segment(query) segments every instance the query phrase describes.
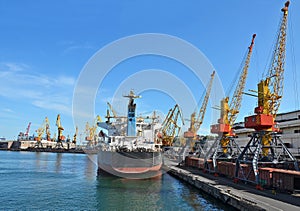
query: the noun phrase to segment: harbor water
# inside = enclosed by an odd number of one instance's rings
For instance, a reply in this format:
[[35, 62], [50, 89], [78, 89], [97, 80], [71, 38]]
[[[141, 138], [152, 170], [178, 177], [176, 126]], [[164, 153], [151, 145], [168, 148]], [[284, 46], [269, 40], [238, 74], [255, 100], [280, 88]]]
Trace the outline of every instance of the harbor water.
[[131, 180], [113, 177], [106, 175], [97, 175], [96, 155], [61, 153], [0, 151], [0, 210], [232, 210], [216, 200], [202, 193], [198, 190], [178, 180], [167, 174], [155, 179], [139, 180]]

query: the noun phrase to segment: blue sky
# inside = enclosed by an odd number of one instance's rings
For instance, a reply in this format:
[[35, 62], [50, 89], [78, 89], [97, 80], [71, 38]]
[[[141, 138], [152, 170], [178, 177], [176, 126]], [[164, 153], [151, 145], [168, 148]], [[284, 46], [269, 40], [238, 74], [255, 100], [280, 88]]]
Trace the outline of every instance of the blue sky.
[[[90, 58], [99, 50], [110, 43], [127, 36], [144, 33], [160, 33], [178, 37], [190, 43], [202, 51], [214, 67], [226, 91], [230, 86], [250, 42], [253, 33], [257, 34], [247, 82], [246, 89], [256, 89], [256, 85], [268, 66], [273, 43], [278, 27], [279, 20], [282, 14], [280, 10], [284, 4], [285, 0], [257, 0], [199, 1], [195, 0], [185, 1], [154, 0], [150, 1], [104, 1], [88, 0], [34, 1], [0, 0], [0, 131], [0, 135], [10, 139], [15, 138], [20, 131], [25, 131], [28, 123], [32, 121], [31, 134], [42, 124], [45, 117], [49, 117], [52, 134], [56, 132], [55, 119], [60, 112], [65, 135], [73, 135], [75, 128], [72, 117], [72, 107], [73, 91], [81, 71]], [[183, 65], [170, 59], [157, 56], [148, 56], [132, 58], [121, 63], [111, 70], [101, 85], [95, 101], [95, 113], [103, 117], [107, 110], [106, 101], [110, 101], [120, 83], [133, 74], [143, 70], [158, 69], [169, 72], [187, 84], [198, 102], [201, 97], [205, 86]], [[287, 53], [285, 77], [284, 95], [279, 112], [283, 112], [299, 109], [297, 94], [300, 90], [298, 72], [300, 57], [300, 16], [300, 1], [292, 1], [290, 6]], [[176, 103], [169, 96], [156, 90], [149, 90], [142, 93], [143, 98], [138, 100], [138, 113], [148, 113], [154, 109], [165, 113]], [[252, 114], [256, 103], [255, 98], [244, 96], [241, 110], [237, 121], [241, 121], [247, 114]], [[209, 125], [213, 123], [211, 107], [216, 105], [208, 105], [208, 114], [199, 132], [208, 134]], [[116, 110], [121, 114], [125, 105], [115, 104]], [[191, 113], [187, 112], [183, 115], [188, 118]], [[128, 91], [135, 88], [128, 86]]]

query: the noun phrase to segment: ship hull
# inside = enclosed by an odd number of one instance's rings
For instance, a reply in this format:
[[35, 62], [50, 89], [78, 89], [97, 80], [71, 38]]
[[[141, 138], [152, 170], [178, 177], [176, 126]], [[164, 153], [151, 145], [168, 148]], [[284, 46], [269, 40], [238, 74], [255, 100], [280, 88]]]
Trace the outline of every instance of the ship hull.
[[161, 175], [161, 171], [160, 171], [162, 164], [162, 156], [161, 152], [121, 152], [101, 151], [101, 149], [98, 153], [98, 170], [100, 174], [102, 170], [112, 175], [119, 177], [134, 179], [142, 179], [155, 177]]

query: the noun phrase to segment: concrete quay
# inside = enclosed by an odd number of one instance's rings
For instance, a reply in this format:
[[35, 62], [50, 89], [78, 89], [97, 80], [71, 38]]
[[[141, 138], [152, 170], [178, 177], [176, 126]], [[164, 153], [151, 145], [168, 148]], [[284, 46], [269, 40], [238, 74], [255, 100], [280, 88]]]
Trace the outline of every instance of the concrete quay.
[[249, 210], [253, 211], [257, 210], [261, 210], [280, 211], [278, 210], [299, 211], [300, 209], [300, 195], [292, 195], [284, 193], [276, 193], [271, 190], [256, 190], [254, 186], [249, 185], [242, 183], [235, 184], [232, 180], [222, 177], [216, 177], [210, 174], [204, 173], [200, 170], [187, 167], [174, 167], [169, 167], [168, 173], [194, 186], [200, 190], [229, 205], [239, 210]]

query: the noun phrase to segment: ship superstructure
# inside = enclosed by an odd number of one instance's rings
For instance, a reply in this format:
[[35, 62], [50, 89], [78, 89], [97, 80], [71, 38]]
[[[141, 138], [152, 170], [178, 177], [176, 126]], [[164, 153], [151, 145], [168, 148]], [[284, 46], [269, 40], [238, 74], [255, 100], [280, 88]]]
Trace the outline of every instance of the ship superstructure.
[[[136, 117], [136, 106], [134, 99], [142, 97], [134, 94], [131, 90], [129, 94], [124, 96], [125, 97], [129, 98], [127, 117], [115, 116], [115, 113], [113, 117], [107, 115], [107, 122], [98, 122], [98, 126], [103, 129], [99, 132], [100, 139], [98, 157], [98, 165], [99, 171], [103, 170], [116, 176], [136, 179], [154, 177], [152, 176], [157, 176], [162, 165], [161, 145], [158, 143], [157, 136], [162, 125], [159, 123], [155, 114], [150, 117]], [[109, 121], [112, 117], [115, 121]], [[107, 129], [107, 133], [103, 131]]]

